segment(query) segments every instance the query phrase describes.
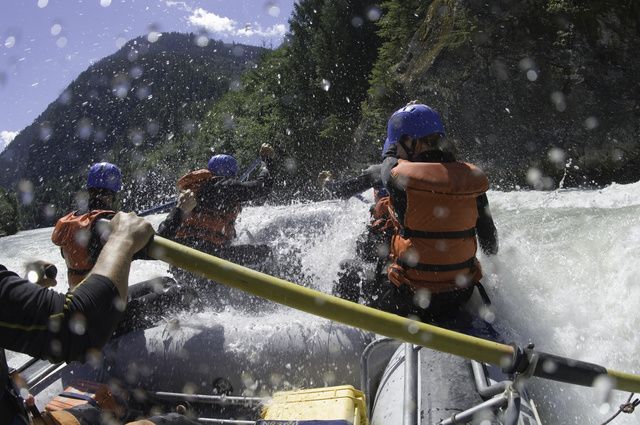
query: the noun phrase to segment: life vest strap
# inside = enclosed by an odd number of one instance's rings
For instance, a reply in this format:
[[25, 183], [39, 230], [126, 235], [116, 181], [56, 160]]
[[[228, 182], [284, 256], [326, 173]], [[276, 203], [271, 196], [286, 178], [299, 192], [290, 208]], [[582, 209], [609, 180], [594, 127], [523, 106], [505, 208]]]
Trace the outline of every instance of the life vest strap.
[[85, 275], [89, 273], [92, 269], [79, 269], [67, 268], [68, 272], [69, 273], [73, 275]]
[[429, 272], [445, 272], [471, 268], [475, 266], [476, 259], [477, 258], [473, 257], [463, 262], [451, 264], [433, 264], [419, 263], [415, 265], [411, 265], [407, 264], [404, 260], [398, 258], [398, 262], [404, 267], [420, 271]]
[[61, 397], [85, 401], [95, 407], [99, 407], [97, 402], [94, 398], [89, 395], [81, 393], [69, 392], [63, 392], [58, 395]]
[[425, 231], [420, 231], [402, 227], [399, 232], [400, 236], [407, 238], [441, 239], [460, 239], [474, 237], [476, 236], [476, 231], [475, 227], [466, 230], [458, 231], [433, 232]]
[[486, 291], [486, 290], [480, 281], [479, 281], [475, 283], [475, 284], [483, 301], [485, 305], [489, 306], [491, 305], [491, 301]]

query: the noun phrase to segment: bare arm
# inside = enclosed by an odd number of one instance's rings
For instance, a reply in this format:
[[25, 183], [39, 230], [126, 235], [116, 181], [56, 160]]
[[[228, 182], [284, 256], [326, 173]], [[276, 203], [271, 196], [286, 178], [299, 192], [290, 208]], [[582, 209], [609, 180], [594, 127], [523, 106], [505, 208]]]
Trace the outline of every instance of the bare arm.
[[128, 289], [128, 281], [131, 262], [135, 253], [139, 251], [147, 244], [154, 233], [153, 228], [150, 223], [143, 219], [138, 217], [133, 213], [124, 213], [120, 212], [114, 216], [111, 222], [111, 233], [108, 240], [105, 244], [99, 257], [95, 265], [90, 274], [96, 274], [104, 276], [111, 280], [117, 288], [122, 299], [126, 302]]

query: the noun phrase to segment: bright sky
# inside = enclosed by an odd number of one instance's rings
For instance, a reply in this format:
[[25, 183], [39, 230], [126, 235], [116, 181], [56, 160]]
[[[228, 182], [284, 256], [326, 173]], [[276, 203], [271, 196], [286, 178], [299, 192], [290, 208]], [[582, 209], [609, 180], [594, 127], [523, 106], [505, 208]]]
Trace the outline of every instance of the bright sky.
[[63, 90], [75, 78], [93, 62], [113, 53], [129, 39], [155, 32], [195, 32], [206, 31], [211, 39], [277, 48], [282, 41], [295, 0], [37, 0], [2, 0], [2, 10], [0, 14], [0, 151], [21, 130], [32, 122]]

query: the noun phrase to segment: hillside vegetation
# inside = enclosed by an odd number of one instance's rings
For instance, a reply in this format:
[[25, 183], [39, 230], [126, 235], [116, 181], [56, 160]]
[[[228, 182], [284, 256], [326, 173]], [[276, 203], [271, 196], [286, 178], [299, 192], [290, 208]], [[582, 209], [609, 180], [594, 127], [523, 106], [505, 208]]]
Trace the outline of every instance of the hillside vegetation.
[[167, 33], [151, 44], [144, 36], [130, 41], [116, 53], [101, 60], [79, 75], [55, 101], [3, 151], [0, 157], [0, 185], [26, 194], [19, 196], [32, 201], [22, 207], [22, 225], [27, 228], [50, 224], [73, 205], [74, 198], [83, 185], [88, 168], [92, 163], [105, 160], [116, 163], [122, 168], [125, 180], [124, 208], [134, 208], [145, 202], [145, 191], [139, 191], [140, 183], [150, 177], [147, 185], [153, 184], [156, 190], [173, 190], [173, 182], [164, 185], [163, 175], [174, 171], [189, 160], [187, 145], [189, 140], [197, 131], [199, 122], [206, 111], [236, 83], [244, 70], [254, 66], [265, 49], [250, 46], [227, 45], [190, 34]]
[[213, 42], [199, 47], [196, 35], [165, 35], [155, 44], [139, 38], [87, 70], [0, 156], [1, 184], [9, 189], [34, 187], [34, 202], [21, 207], [25, 227], [49, 223], [70, 205], [90, 162], [110, 159], [123, 167], [127, 181], [123, 207], [133, 209], [150, 205], [174, 194], [173, 184], [183, 171], [204, 166], [212, 150], [235, 154], [243, 165], [253, 160], [261, 143], [270, 142], [278, 152], [276, 200], [314, 198], [318, 193], [311, 185], [319, 171], [327, 168], [344, 175], [356, 173], [368, 164], [378, 161], [390, 113], [414, 98], [440, 111], [449, 138], [457, 143], [461, 158], [476, 162], [489, 173], [494, 188], [524, 188], [549, 189], [565, 186], [595, 186], [640, 179], [640, 145], [635, 141], [640, 130], [640, 7], [637, 2], [557, 0], [498, 1], [456, 0], [390, 0], [379, 2], [360, 0], [304, 0], [296, 3], [285, 42], [275, 51]]

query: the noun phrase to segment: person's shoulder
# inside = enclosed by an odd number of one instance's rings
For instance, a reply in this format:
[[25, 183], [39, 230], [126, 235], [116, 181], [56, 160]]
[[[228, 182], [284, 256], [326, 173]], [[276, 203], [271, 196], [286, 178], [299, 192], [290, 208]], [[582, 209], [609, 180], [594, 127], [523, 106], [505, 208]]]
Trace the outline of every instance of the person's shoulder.
[[7, 269], [4, 265], [0, 265], [0, 280], [3, 284], [19, 280], [24, 282], [24, 279], [22, 278], [16, 273]]
[[474, 174], [477, 175], [485, 176], [485, 173], [482, 168], [474, 163], [470, 162], [462, 161], [456, 161], [456, 163], [466, 167], [467, 168]]
[[197, 184], [211, 180], [213, 177], [212, 173], [207, 169], [199, 169], [188, 172], [184, 175], [178, 179], [177, 186], [182, 189], [190, 188], [192, 185]]
[[[58, 219], [58, 221], [63, 221], [70, 218], [83, 214], [78, 210], [73, 210]], [[86, 210], [85, 212], [87, 212]]]

